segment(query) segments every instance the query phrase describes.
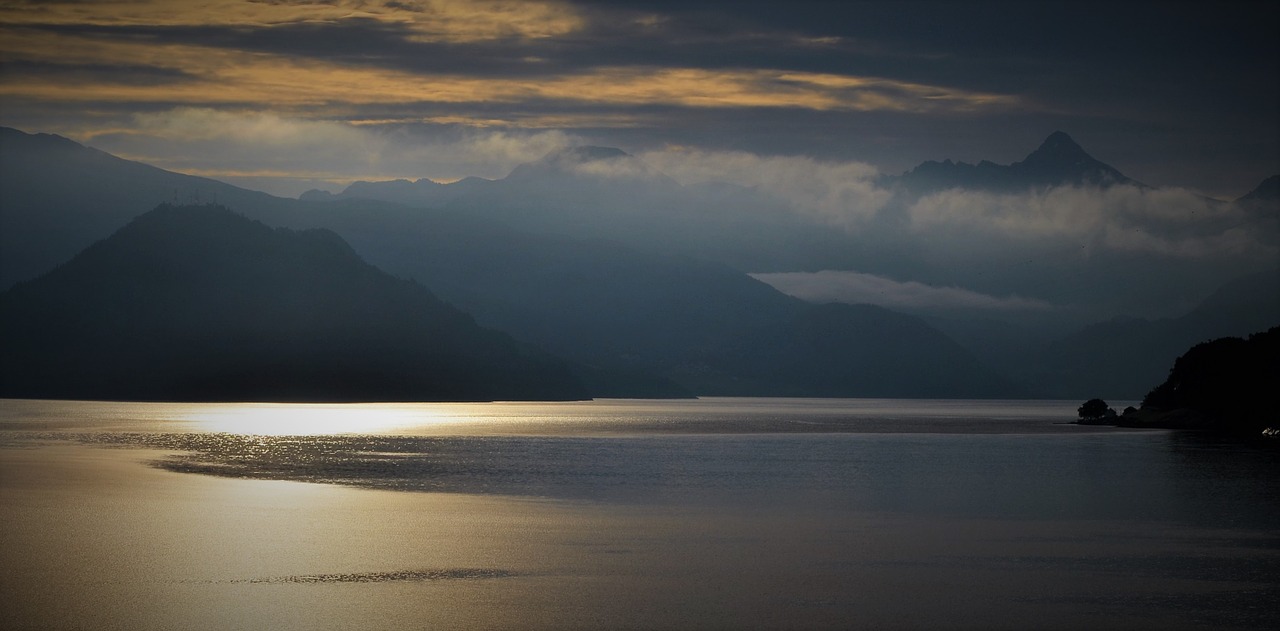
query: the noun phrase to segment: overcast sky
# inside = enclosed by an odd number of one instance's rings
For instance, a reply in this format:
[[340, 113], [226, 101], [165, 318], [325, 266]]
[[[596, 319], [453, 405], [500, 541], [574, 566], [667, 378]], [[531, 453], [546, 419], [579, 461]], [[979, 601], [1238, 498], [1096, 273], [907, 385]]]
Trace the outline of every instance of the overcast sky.
[[274, 192], [294, 194], [313, 185], [336, 190], [352, 179], [501, 177], [514, 165], [569, 143], [615, 145], [636, 154], [679, 149], [744, 152], [761, 156], [802, 156], [826, 162], [862, 164], [896, 174], [926, 159], [1017, 161], [1054, 130], [1067, 131], [1094, 156], [1147, 185], [1184, 187], [1221, 198], [1237, 197], [1280, 169], [1280, 22], [1266, 3], [1019, 2], [1015, 3], [929, 2], [519, 2], [474, 0], [0, 1], [0, 125], [57, 133], [123, 156]]

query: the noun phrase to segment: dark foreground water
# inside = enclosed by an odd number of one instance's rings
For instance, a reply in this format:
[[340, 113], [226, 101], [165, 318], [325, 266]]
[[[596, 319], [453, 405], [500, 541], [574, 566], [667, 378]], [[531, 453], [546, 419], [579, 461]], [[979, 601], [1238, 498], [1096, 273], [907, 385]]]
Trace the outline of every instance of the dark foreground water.
[[606, 401], [560, 404], [195, 405], [0, 401], [0, 490], [2, 494], [5, 628], [934, 628], [1280, 628], [1280, 452], [1177, 432], [1117, 430], [1071, 426], [1075, 402], [712, 399], [697, 401]]

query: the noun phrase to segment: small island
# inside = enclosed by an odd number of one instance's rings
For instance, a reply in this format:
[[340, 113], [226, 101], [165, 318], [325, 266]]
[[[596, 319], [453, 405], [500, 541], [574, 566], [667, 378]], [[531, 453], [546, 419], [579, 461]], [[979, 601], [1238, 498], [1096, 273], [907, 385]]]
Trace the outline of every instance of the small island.
[[1144, 396], [1140, 408], [1128, 407], [1119, 415], [1101, 399], [1090, 399], [1078, 408], [1079, 424], [1142, 428], [1186, 429], [1211, 431], [1246, 436], [1280, 438], [1280, 413], [1276, 410], [1275, 391], [1280, 382], [1280, 326], [1243, 338], [1227, 337], [1198, 344], [1177, 359], [1167, 379]]

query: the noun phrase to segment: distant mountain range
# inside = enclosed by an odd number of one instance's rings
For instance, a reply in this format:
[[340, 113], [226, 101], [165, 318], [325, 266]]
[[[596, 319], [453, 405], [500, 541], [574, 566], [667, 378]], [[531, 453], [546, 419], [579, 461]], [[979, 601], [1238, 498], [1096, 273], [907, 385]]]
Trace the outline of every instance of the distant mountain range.
[[217, 202], [237, 209], [290, 205], [296, 203], [213, 180], [170, 172], [138, 162], [125, 160], [52, 134], [27, 134], [15, 129], [0, 127], [0, 264], [0, 290], [48, 271], [98, 240], [105, 237], [141, 213], [163, 203]]
[[[930, 312], [930, 321], [955, 334], [965, 349], [916, 318], [880, 308], [807, 305], [741, 273], [750, 261], [789, 261], [803, 269], [827, 260], [883, 266], [887, 260], [922, 278], [957, 265], [894, 230], [854, 234], [798, 219], [784, 207], [753, 190], [729, 185], [682, 186], [617, 148], [583, 147], [557, 152], [493, 181], [357, 183], [339, 195], [309, 194], [305, 200], [284, 199], [121, 159], [56, 136], [0, 128], [0, 288], [46, 273], [159, 203], [216, 201], [270, 226], [335, 231], [362, 259], [394, 275], [415, 280], [477, 321], [565, 359], [590, 396], [686, 396], [692, 393], [818, 396], [994, 396], [1137, 397], [1157, 381], [1177, 352], [1203, 339], [1248, 333], [1280, 322], [1274, 281], [1265, 274], [1229, 286], [1184, 317], [1100, 322], [1040, 349], [1038, 333], [991, 318]], [[1029, 297], [1036, 286], [1048, 286], [1062, 296], [1109, 291], [1100, 281], [1119, 266], [1184, 292], [1221, 274], [1187, 261], [1120, 255], [1071, 264], [1066, 252], [990, 248], [992, 257], [975, 276]], [[1025, 160], [1011, 165], [927, 163], [884, 184], [912, 195], [955, 185], [997, 191], [1064, 184], [1103, 187], [1136, 183], [1086, 153], [1065, 134], [1055, 133]], [[1263, 217], [1280, 218], [1273, 177], [1238, 201]], [[1017, 378], [1018, 386], [974, 359], [976, 353]], [[1042, 269], [1027, 266], [1030, 255], [1044, 260]]]
[[[453, 183], [441, 184], [424, 178], [414, 181], [355, 182], [337, 195], [315, 189], [303, 194], [302, 199], [312, 201], [359, 198], [427, 206], [443, 206], [476, 197], [475, 205], [482, 205], [481, 200], [518, 194], [537, 202], [550, 195], [582, 194], [584, 182], [606, 183], [610, 195], [616, 197], [617, 187], [642, 186], [637, 192], [647, 198], [657, 195], [670, 196], [680, 189], [680, 185], [635, 157], [616, 148], [580, 146], [554, 152], [535, 162], [518, 166], [505, 178], [494, 180], [467, 178]], [[1057, 130], [1023, 160], [1009, 165], [1000, 165], [984, 160], [975, 165], [951, 160], [925, 162], [902, 175], [881, 177], [880, 182], [884, 186], [920, 193], [951, 188], [974, 190], [1016, 191], [1066, 185], [1103, 187], [1122, 184], [1145, 186], [1091, 156], [1066, 133]]]
[[[730, 267], [681, 253], [646, 249], [604, 240], [532, 232], [500, 222], [494, 217], [351, 198], [323, 203], [279, 199], [208, 180], [175, 174], [119, 159], [52, 136], [30, 136], [9, 129], [22, 142], [3, 145], [4, 224], [20, 228], [11, 238], [45, 245], [52, 252], [78, 251], [95, 226], [101, 239], [131, 218], [127, 206], [147, 207], [183, 194], [231, 201], [237, 211], [270, 225], [299, 229], [324, 228], [339, 234], [362, 258], [391, 273], [419, 281], [447, 301], [471, 313], [482, 326], [497, 328], [574, 362], [573, 372], [590, 396], [672, 396], [715, 393], [828, 396], [1022, 396], [1025, 391], [982, 367], [971, 355], [914, 317], [876, 308], [817, 307], [782, 294]], [[776, 371], [765, 380], [759, 366], [803, 366], [806, 356], [844, 378], [811, 379], [813, 373], [801, 370]], [[53, 254], [24, 258], [30, 250], [6, 251], [20, 270], [39, 270]], [[540, 168], [563, 170], [582, 156], [551, 157]], [[91, 292], [82, 300], [92, 313], [110, 301]], [[71, 235], [55, 229], [59, 222], [84, 221]], [[46, 291], [61, 295], [67, 309], [73, 309], [73, 290]], [[757, 344], [757, 340], [802, 340], [808, 345]], [[964, 374], [945, 381], [945, 366], [955, 366]], [[130, 389], [128, 394], [97, 393], [101, 397], [150, 396]], [[166, 320], [137, 316], [138, 323], [159, 326]], [[5, 303], [33, 290], [14, 287]], [[55, 343], [59, 338], [46, 334], [23, 336]], [[216, 289], [224, 299], [235, 283]], [[109, 326], [89, 335], [111, 337]], [[135, 291], [144, 298], [160, 286]], [[189, 297], [174, 286], [162, 290]], [[11, 187], [19, 175], [31, 179]], [[93, 283], [74, 285], [87, 292]], [[823, 336], [840, 343], [821, 344]], [[864, 383], [858, 375], [877, 377]], [[156, 268], [171, 267], [159, 259]]]
[[970, 352], [919, 319], [871, 305], [824, 304], [794, 310], [784, 318], [749, 330], [702, 350], [699, 361], [684, 367], [676, 374], [697, 391], [709, 394], [748, 396], [764, 394], [775, 396], [945, 398], [1021, 398], [1033, 391], [1017, 387], [977, 360]]
[[554, 399], [590, 398], [564, 362], [498, 332], [479, 328], [469, 316], [442, 302], [415, 282], [396, 279], [365, 263], [338, 235], [326, 230], [295, 231], [273, 229], [216, 206], [165, 206], [144, 214], [48, 274], [0, 293], [0, 397], [154, 400], [319, 401]]
[[1027, 369], [1023, 373], [1027, 386], [1047, 395], [1062, 398], [1088, 398], [1093, 397], [1137, 399], [1163, 380], [1175, 359], [1189, 347], [1216, 338], [1248, 335], [1280, 324], [1280, 269], [1239, 278], [1225, 285], [1189, 312], [1179, 317], [1155, 320], [1125, 318], [1096, 323], [1061, 338], [1024, 360]]
[[475, 198], [472, 205], [483, 205], [483, 200], [518, 195], [526, 197], [524, 204], [541, 203], [547, 197], [570, 193], [579, 198], [602, 194], [615, 198], [620, 187], [648, 197], [663, 193], [672, 193], [681, 187], [678, 183], [635, 157], [617, 148], [593, 146], [576, 146], [551, 152], [539, 160], [519, 165], [506, 177], [496, 180], [471, 177], [448, 183], [439, 183], [423, 178], [411, 182], [403, 179], [379, 182], [357, 181], [336, 195], [320, 190], [306, 191], [299, 198], [308, 201], [330, 201], [342, 199], [371, 199], [420, 206], [439, 207], [451, 204], [461, 199]]
[[[608, 147], [577, 147], [552, 153], [497, 180], [470, 178], [445, 185], [429, 181], [357, 182], [335, 195], [312, 191], [305, 199], [375, 199], [465, 214], [528, 232], [615, 241], [640, 250], [674, 252], [714, 261], [744, 272], [814, 272], [824, 270], [849, 270], [943, 286], [959, 286], [994, 295], [1015, 295], [1063, 304], [1107, 301], [1100, 312], [1139, 312], [1152, 302], [1185, 303], [1199, 299], [1232, 276], [1253, 270], [1241, 259], [1222, 264], [1225, 269], [1175, 254], [1115, 247], [1089, 248], [1089, 257], [1079, 256], [1083, 244], [1150, 230], [1174, 241], [1218, 218], [1211, 212], [1199, 212], [1193, 228], [1178, 215], [1195, 211], [1172, 199], [1169, 215], [1143, 210], [1162, 195], [1092, 156], [1064, 132], [1054, 132], [1022, 160], [1009, 165], [928, 161], [905, 173], [850, 184], [850, 191], [875, 188], [874, 199], [855, 196], [837, 203], [850, 207], [840, 210], [774, 197], [768, 191], [715, 182], [680, 185], [636, 157]], [[1066, 194], [1047, 201], [1041, 196], [1058, 187], [1079, 187], [1074, 203], [1126, 205], [1100, 214], [1125, 222], [1108, 235], [1060, 236], [995, 229], [984, 232], [962, 222], [955, 230], [919, 222], [916, 205], [935, 192], [980, 193], [960, 199], [954, 213], [959, 220], [980, 212], [980, 204], [1010, 204], [1001, 210], [1001, 224], [1036, 226], [1036, 215], [1065, 214]], [[843, 183], [815, 181], [797, 195], [811, 200], [842, 196]], [[1235, 217], [1223, 216], [1212, 229], [1220, 233], [1244, 229], [1264, 241], [1280, 230], [1239, 225]], [[1174, 275], [1184, 279], [1179, 284], [1152, 283], [1152, 275]], [[1204, 207], [1221, 207], [1222, 203], [1187, 195]], [[1264, 224], [1270, 203], [1263, 203], [1254, 216]], [[1118, 188], [1140, 191], [1107, 193]]]
[[1023, 160], [1009, 165], [1000, 165], [984, 160], [975, 165], [962, 162], [942, 161], [927, 161], [901, 176], [883, 178], [882, 182], [889, 186], [908, 190], [914, 193], [923, 193], [952, 188], [1014, 192], [1065, 185], [1105, 187], [1122, 184], [1145, 186], [1129, 178], [1113, 167], [1095, 159], [1063, 131], [1055, 131], [1034, 151]]
[[812, 259], [820, 252], [832, 259], [845, 259], [848, 242], [825, 227], [797, 221], [786, 205], [741, 188], [736, 199], [724, 199], [725, 189], [710, 190], [700, 186], [685, 187], [638, 158], [616, 148], [583, 146], [555, 151], [538, 160], [515, 167], [506, 177], [494, 180], [468, 178], [443, 185], [429, 180], [354, 183], [336, 195], [311, 190], [300, 197], [306, 201], [375, 200], [450, 211], [529, 232], [587, 239], [606, 239], [639, 249], [672, 252], [713, 260], [743, 271], [772, 266], [774, 261]]

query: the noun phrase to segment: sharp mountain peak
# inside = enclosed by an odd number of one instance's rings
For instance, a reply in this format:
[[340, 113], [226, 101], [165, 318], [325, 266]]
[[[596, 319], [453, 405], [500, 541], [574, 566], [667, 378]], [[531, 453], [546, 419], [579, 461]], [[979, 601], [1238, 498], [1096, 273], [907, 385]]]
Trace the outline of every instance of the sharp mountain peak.
[[1066, 133], [1061, 131], [1053, 131], [1035, 151], [1028, 155], [1024, 162], [1037, 157], [1046, 158], [1050, 157], [1057, 158], [1084, 158], [1093, 159], [1079, 144]]
[[927, 161], [897, 179], [913, 190], [926, 191], [950, 188], [1000, 190], [1023, 190], [1040, 187], [1064, 185], [1084, 185], [1107, 186], [1118, 184], [1142, 185], [1132, 180], [1113, 167], [1094, 158], [1064, 131], [1054, 131], [1040, 145], [1023, 160], [1009, 165], [1000, 165], [985, 160], [976, 165], [948, 160], [942, 162]]

